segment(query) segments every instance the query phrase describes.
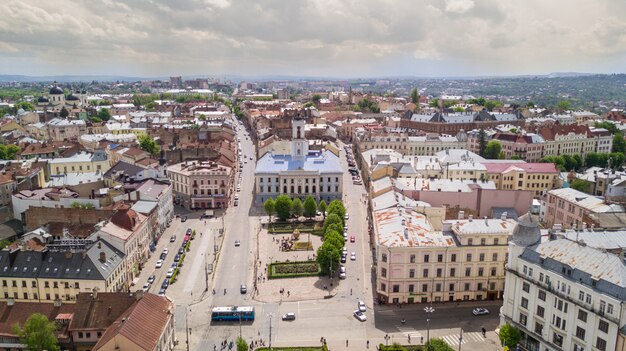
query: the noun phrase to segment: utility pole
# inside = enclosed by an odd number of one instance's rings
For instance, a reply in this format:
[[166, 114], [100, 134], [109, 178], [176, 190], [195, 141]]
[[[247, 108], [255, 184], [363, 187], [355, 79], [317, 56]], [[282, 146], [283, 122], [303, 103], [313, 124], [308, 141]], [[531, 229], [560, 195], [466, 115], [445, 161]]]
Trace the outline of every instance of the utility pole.
[[185, 307], [186, 312], [185, 315], [185, 319], [186, 337], [186, 350], [189, 351], [189, 333], [188, 320], [188, 316], [187, 307]]
[[208, 263], [206, 257], [209, 255], [205, 255], [204, 265], [205, 271], [205, 292], [208, 292]]
[[462, 327], [460, 331], [459, 342], [459, 346], [458, 351], [461, 351], [461, 347], [463, 338], [463, 330]]
[[272, 349], [271, 342], [272, 344], [272, 316], [270, 313], [269, 318], [269, 350], [271, 351]]

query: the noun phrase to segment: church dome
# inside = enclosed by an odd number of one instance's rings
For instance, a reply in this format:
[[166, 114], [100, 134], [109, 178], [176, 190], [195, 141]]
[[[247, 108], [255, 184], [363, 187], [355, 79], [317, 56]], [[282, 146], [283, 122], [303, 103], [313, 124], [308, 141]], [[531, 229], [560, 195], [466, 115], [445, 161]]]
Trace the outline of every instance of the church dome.
[[541, 231], [539, 225], [538, 219], [529, 212], [519, 218], [516, 226], [514, 229], [512, 236], [512, 241], [516, 244], [520, 246], [530, 246], [536, 244], [540, 241], [541, 237]]
[[57, 86], [54, 86], [54, 87], [50, 89], [49, 94], [54, 95], [62, 94], [64, 93], [62, 89]]
[[70, 94], [66, 99], [66, 101], [79, 101], [79, 98], [72, 94]]
[[42, 96], [40, 96], [37, 100], [38, 103], [48, 103], [49, 101], [48, 99]]

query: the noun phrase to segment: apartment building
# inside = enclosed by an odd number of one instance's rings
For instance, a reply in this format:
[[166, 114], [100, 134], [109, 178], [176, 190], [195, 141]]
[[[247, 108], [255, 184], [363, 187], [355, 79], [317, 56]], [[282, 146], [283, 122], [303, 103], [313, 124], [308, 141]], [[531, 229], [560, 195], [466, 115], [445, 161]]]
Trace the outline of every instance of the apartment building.
[[626, 267], [623, 258], [626, 236], [624, 231], [614, 232], [609, 235], [587, 231], [552, 233], [548, 241], [542, 241], [537, 219], [529, 216], [522, 216], [509, 244], [509, 261], [507, 265], [505, 291], [501, 316], [501, 323], [507, 322], [521, 330], [521, 349], [532, 351], [555, 350], [624, 350], [626, 339], [623, 328], [626, 323], [626, 307], [623, 302], [626, 298]]
[[74, 303], [78, 294], [82, 292], [91, 292], [95, 289], [102, 292], [114, 292], [124, 290], [125, 282], [125, 274], [124, 254], [104, 240], [100, 240], [88, 248], [81, 252], [44, 250], [36, 251], [23, 251], [18, 248], [0, 251], [0, 300], [12, 299], [17, 301], [38, 302], [51, 302], [58, 300]]
[[158, 181], [153, 179], [146, 180], [146, 181], [136, 189], [142, 201], [157, 202], [157, 211], [158, 217], [157, 219], [159, 232], [162, 233], [166, 228], [168, 224], [172, 219], [174, 215], [172, 188], [173, 188], [172, 184]]
[[373, 149], [391, 149], [403, 155], [430, 156], [438, 152], [448, 149], [465, 149], [467, 145], [467, 139], [464, 133], [459, 133], [455, 136], [442, 135], [431, 133], [424, 136], [412, 136], [402, 133], [363, 133], [356, 138], [355, 143], [358, 149], [362, 152]]
[[579, 154], [584, 158], [588, 153], [595, 152], [610, 152], [612, 145], [612, 136], [607, 130], [601, 129], [595, 129], [592, 131], [587, 125], [573, 125], [556, 125], [549, 127], [544, 127], [539, 129], [538, 134], [545, 140], [544, 147], [543, 156], [556, 156], [568, 154], [569, 155]]
[[49, 138], [53, 141], [76, 140], [82, 135], [86, 133], [86, 126], [85, 121], [81, 120], [71, 120], [59, 118], [54, 118], [47, 123], [48, 127], [48, 134]]
[[619, 204], [608, 204], [602, 199], [571, 188], [561, 188], [548, 191], [544, 205], [545, 209], [544, 218], [541, 219], [546, 225], [546, 227], [551, 228], [557, 224], [564, 228], [580, 227], [585, 223], [590, 226], [593, 222], [588, 216], [592, 214], [609, 213], [621, 213], [625, 212], [624, 207]]
[[514, 220], [504, 218], [496, 219], [461, 219], [441, 222], [444, 214], [431, 207], [424, 207], [424, 213], [419, 213], [411, 208], [399, 204], [392, 190], [372, 199], [372, 217], [376, 251], [375, 257], [377, 278], [376, 295], [380, 303], [419, 303], [447, 301], [501, 299], [504, 288], [504, 263], [506, 258], [507, 242], [515, 226]]
[[560, 177], [560, 173], [552, 163], [513, 163], [499, 162], [497, 163], [482, 163], [486, 170], [486, 175], [488, 180], [493, 181], [496, 185], [497, 189], [510, 190], [526, 190], [533, 191], [535, 197], [541, 196], [544, 192], [555, 188]]
[[174, 202], [189, 209], [224, 208], [228, 207], [231, 190], [234, 174], [233, 168], [213, 161], [186, 161], [169, 166], [167, 174], [173, 185]]
[[49, 159], [48, 162], [50, 170], [50, 174], [54, 175], [57, 174], [76, 173], [89, 172], [96, 172], [105, 173], [110, 167], [110, 166], [106, 153], [102, 150], [97, 150], [92, 153], [81, 152], [69, 157], [65, 157]]

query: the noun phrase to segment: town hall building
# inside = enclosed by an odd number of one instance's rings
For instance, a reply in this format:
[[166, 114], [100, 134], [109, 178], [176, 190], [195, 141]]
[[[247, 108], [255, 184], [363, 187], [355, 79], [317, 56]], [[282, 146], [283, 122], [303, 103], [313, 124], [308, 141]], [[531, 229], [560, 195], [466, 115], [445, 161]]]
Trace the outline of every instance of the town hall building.
[[327, 202], [342, 198], [343, 170], [338, 156], [327, 150], [309, 150], [309, 143], [305, 136], [305, 119], [297, 114], [292, 122], [291, 154], [281, 155], [268, 152], [258, 160], [255, 172], [255, 202], [261, 204], [270, 198], [275, 198], [280, 195], [285, 194], [291, 197], [303, 199], [310, 194], [317, 201], [323, 200]]

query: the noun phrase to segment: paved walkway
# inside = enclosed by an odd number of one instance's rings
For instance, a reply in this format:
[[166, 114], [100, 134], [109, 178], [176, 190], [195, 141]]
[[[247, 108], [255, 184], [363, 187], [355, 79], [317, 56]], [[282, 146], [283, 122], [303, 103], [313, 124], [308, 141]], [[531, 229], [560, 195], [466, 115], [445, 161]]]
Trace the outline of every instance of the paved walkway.
[[[305, 277], [290, 279], [277, 279], [271, 280], [267, 279], [267, 266], [270, 262], [301, 261], [313, 260], [315, 252], [322, 243], [321, 238], [315, 235], [310, 235], [310, 239], [313, 245], [313, 251], [281, 251], [279, 248], [281, 238], [290, 238], [290, 234], [270, 234], [267, 232], [268, 216], [262, 217], [263, 228], [259, 234], [259, 256], [261, 263], [258, 271], [259, 276], [258, 291], [252, 296], [256, 300], [262, 302], [300, 301], [304, 300], [321, 299], [333, 293], [333, 289], [336, 285], [337, 280], [335, 279], [332, 287], [330, 278], [325, 277]], [[309, 241], [309, 234], [301, 233], [299, 241]], [[325, 290], [325, 286], [330, 289]], [[279, 291], [284, 290], [282, 294]]]

